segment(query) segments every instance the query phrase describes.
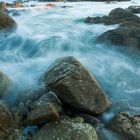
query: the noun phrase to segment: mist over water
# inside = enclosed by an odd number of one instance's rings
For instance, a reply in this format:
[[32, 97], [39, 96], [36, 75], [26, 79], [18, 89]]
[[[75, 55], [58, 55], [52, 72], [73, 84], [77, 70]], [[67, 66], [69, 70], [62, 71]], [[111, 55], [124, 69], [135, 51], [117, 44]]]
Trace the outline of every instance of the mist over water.
[[31, 88], [37, 86], [38, 80], [41, 76], [53, 62], [58, 58], [66, 56], [75, 56], [86, 68], [90, 70], [93, 75], [97, 78], [97, 80], [109, 98], [112, 102], [112, 107], [110, 111], [104, 114], [104, 121], [108, 121], [112, 117], [115, 112], [121, 111], [125, 111], [134, 114], [140, 113], [140, 108], [139, 110], [140, 102], [139, 103], [140, 95], [140, 56], [129, 53], [124, 49], [118, 48], [111, 46], [95, 44], [94, 41], [97, 36], [110, 29], [115, 29], [118, 25], [106, 26], [102, 24], [96, 25], [88, 25], [83, 22], [84, 19], [89, 16], [100, 16], [108, 14], [112, 9], [119, 7], [125, 8], [133, 4], [129, 2], [125, 2], [109, 4], [92, 2], [79, 2], [77, 3], [56, 3], [54, 4], [64, 6], [62, 5], [73, 6], [65, 8], [57, 7], [46, 9], [44, 4], [40, 3], [38, 8], [27, 8], [26, 10], [22, 11], [20, 16], [15, 16], [13, 17], [16, 21], [18, 25], [17, 31], [8, 36], [3, 35], [5, 34], [0, 34], [0, 63], [1, 65], [0, 70], [9, 76], [19, 87], [19, 89], [23, 90]]

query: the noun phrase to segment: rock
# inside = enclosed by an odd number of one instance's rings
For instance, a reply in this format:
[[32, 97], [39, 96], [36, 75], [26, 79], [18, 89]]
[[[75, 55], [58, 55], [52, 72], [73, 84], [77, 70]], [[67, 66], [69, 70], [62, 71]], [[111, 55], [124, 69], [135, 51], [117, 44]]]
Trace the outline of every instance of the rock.
[[18, 106], [17, 110], [16, 110], [20, 115], [24, 117], [27, 116], [28, 112], [29, 113], [28, 107], [22, 102], [20, 102], [20, 104]]
[[16, 22], [8, 15], [4, 12], [0, 11], [0, 30], [4, 30], [8, 31], [11, 30], [9, 31], [14, 30], [15, 30], [17, 26]]
[[56, 5], [54, 4], [48, 4], [45, 6], [50, 7], [56, 7]]
[[112, 30], [110, 30], [97, 37], [96, 42], [99, 43], [107, 43], [115, 45], [124, 46], [133, 47], [140, 48], [140, 25], [135, 23], [134, 24], [129, 22], [125, 22], [116, 29]]
[[99, 123], [100, 125], [100, 120], [97, 118], [96, 118], [93, 116], [86, 114], [78, 114], [75, 116], [80, 117], [81, 117], [85, 120], [83, 121], [94, 126], [95, 128], [98, 127]]
[[95, 115], [99, 115], [105, 111], [110, 105], [110, 103], [108, 99], [93, 76], [91, 76], [89, 72], [83, 67], [79, 61], [78, 61], [73, 57], [64, 57], [66, 58], [59, 59], [55, 61], [55, 62], [46, 73], [42, 76], [42, 80], [46, 86], [48, 88], [49, 88], [57, 94], [60, 98], [73, 107], [80, 110], [84, 112], [87, 112]]
[[17, 124], [17, 117], [15, 116], [13, 117], [11, 113], [4, 103], [5, 102], [0, 101], [0, 140], [19, 140], [19, 139], [21, 136], [21, 130], [20, 130], [18, 125]]
[[117, 8], [113, 10], [109, 13], [109, 14], [108, 16], [98, 17], [90, 17], [86, 18], [85, 22], [91, 24], [95, 24], [104, 23], [106, 25], [117, 24], [121, 23], [125, 21], [133, 21], [137, 23], [140, 23], [140, 18], [132, 13], [131, 11], [121, 8]]
[[55, 139], [64, 140], [98, 140], [98, 138], [94, 128], [90, 125], [86, 123], [83, 123], [83, 120], [78, 118], [73, 119], [67, 118], [63, 118], [59, 120], [51, 123], [46, 124], [38, 133], [33, 136], [32, 140], [57, 140]]
[[130, 6], [126, 9], [136, 14], [140, 13], [140, 6], [136, 5], [132, 5], [134, 6]]
[[27, 104], [25, 103], [30, 101], [33, 102], [39, 99], [42, 95], [47, 93], [48, 91], [47, 90], [40, 87], [38, 87], [36, 88], [30, 89], [23, 91], [19, 93], [19, 96], [16, 102], [17, 102], [18, 105], [21, 101], [22, 102], [25, 104]]
[[[0, 72], [0, 97], [1, 97], [7, 94], [11, 86], [12, 82], [4, 73]], [[0, 21], [1, 23], [1, 19]]]
[[124, 113], [118, 113], [111, 122], [108, 127], [119, 134], [123, 136], [128, 140], [140, 140], [140, 115], [132, 116], [130, 116]]
[[42, 106], [39, 108], [37, 108], [30, 112], [27, 117], [25, 121], [25, 124], [28, 125], [40, 125], [40, 124], [56, 120], [57, 118], [58, 120], [59, 115], [57, 111], [53, 105], [45, 105], [47, 106]]
[[30, 108], [31, 110], [28, 114], [26, 120], [25, 119], [25, 124], [32, 125], [37, 125], [48, 122], [53, 121], [59, 118], [59, 113], [63, 112], [62, 111], [61, 105], [60, 104], [54, 95], [51, 94], [53, 93], [49, 93], [49, 95], [44, 95], [38, 100], [33, 103], [32, 104]]
[[0, 130], [5, 131], [11, 127], [13, 122], [13, 119], [11, 114], [6, 106], [1, 102], [0, 103]]
[[[126, 1], [131, 1], [129, 0], [90, 0], [93, 2], [116, 2], [119, 1], [117, 2]], [[59, 2], [59, 0], [38, 0], [41, 2]], [[78, 0], [67, 0], [67, 2], [78, 2]]]

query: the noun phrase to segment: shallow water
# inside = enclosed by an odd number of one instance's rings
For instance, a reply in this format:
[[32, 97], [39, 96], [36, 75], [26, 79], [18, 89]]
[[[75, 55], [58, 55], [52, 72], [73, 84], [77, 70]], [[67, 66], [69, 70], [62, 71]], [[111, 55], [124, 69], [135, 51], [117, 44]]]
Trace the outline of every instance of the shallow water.
[[0, 61], [1, 65], [0, 69], [5, 73], [18, 85], [21, 90], [31, 88], [37, 85], [38, 80], [42, 74], [46, 71], [50, 64], [56, 59], [65, 56], [74, 56], [90, 70], [95, 76], [103, 89], [113, 103], [112, 108], [108, 112], [103, 115], [103, 119], [106, 123], [113, 116], [115, 112], [121, 111], [125, 111], [131, 113], [131, 114], [140, 113], [140, 101], [139, 103], [140, 95], [140, 57], [136, 55], [132, 57], [132, 53], [124, 53], [124, 50], [120, 49], [115, 49], [117, 48], [113, 46], [99, 45], [94, 43], [95, 38], [102, 33], [110, 29], [113, 29], [117, 27], [117, 25], [112, 26], [96, 25], [88, 25], [82, 22], [88, 16], [100, 16], [108, 14], [110, 10], [119, 7], [125, 8], [133, 4], [129, 2], [125, 2], [109, 4], [92, 2], [79, 2], [77, 3], [55, 3], [56, 5], [65, 6], [63, 5], [72, 6], [65, 8], [57, 7], [46, 9], [43, 3], [35, 3], [39, 5], [38, 8], [27, 8], [26, 11], [23, 11], [20, 16], [15, 16], [13, 17], [18, 24], [18, 28], [16, 32], [8, 36], [1, 35], [0, 42]]

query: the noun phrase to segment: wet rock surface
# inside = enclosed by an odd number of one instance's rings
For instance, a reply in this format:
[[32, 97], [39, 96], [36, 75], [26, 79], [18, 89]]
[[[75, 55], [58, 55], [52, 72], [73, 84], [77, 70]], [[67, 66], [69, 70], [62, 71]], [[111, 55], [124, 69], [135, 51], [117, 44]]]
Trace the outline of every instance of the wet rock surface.
[[12, 82], [9, 77], [7, 77], [4, 73], [0, 72], [0, 97], [1, 97], [7, 94], [11, 86]]
[[32, 140], [54, 140], [58, 139], [71, 140], [98, 140], [97, 135], [94, 129], [91, 125], [88, 124], [83, 122], [83, 119], [79, 118], [69, 119], [71, 118], [65, 117], [63, 118], [62, 118], [57, 121], [50, 123], [46, 124], [38, 133], [33, 136]]
[[92, 113], [98, 115], [104, 112], [110, 105], [109, 100], [101, 89], [94, 77], [90, 75], [90, 73], [83, 67], [79, 61], [78, 61], [73, 57], [67, 57], [60, 59], [56, 60], [56, 61], [44, 75], [42, 79], [46, 86], [56, 93], [58, 96], [59, 97], [70, 105], [80, 110]]
[[16, 22], [8, 15], [4, 12], [0, 11], [0, 30], [4, 30], [8, 31], [15, 30], [17, 26]]
[[110, 25], [119, 24], [117, 28], [112, 30], [109, 30], [105, 32], [97, 37], [95, 42], [97, 43], [101, 43], [112, 44], [118, 46], [123, 46], [134, 47], [138, 49], [140, 48], [140, 19], [138, 16], [134, 14], [136, 12], [131, 12], [130, 7], [127, 9], [117, 8], [111, 11], [108, 16], [98, 17], [88, 17], [85, 21], [86, 23], [95, 24], [103, 23], [106, 25]]
[[114, 118], [111, 123], [110, 123], [108, 127], [119, 134], [123, 136], [128, 140], [139, 140], [140, 138], [140, 115], [131, 116], [127, 114], [123, 113], [118, 113]]
[[0, 139], [3, 140], [18, 140], [21, 136], [21, 129], [18, 122], [18, 119], [15, 114], [14, 118], [11, 113], [4, 103], [1, 100], [0, 102]]
[[59, 118], [59, 113], [63, 112], [62, 111], [61, 105], [53, 94], [50, 91], [49, 95], [43, 95], [41, 98], [34, 102], [33, 103], [30, 107], [31, 111], [27, 114], [27, 118], [26, 118], [24, 123], [29, 125], [37, 125], [48, 122], [53, 121]]
[[140, 6], [139, 5], [135, 5], [133, 6], [129, 6], [127, 9], [132, 12], [136, 14], [139, 14], [140, 12]]
[[96, 42], [101, 43], [107, 43], [115, 45], [123, 46], [127, 46], [139, 48], [140, 46], [140, 27], [139, 29], [140, 24], [135, 25], [137, 24], [130, 23], [128, 22], [129, 23], [124, 23], [116, 29], [112, 30], [110, 30], [97, 37]]

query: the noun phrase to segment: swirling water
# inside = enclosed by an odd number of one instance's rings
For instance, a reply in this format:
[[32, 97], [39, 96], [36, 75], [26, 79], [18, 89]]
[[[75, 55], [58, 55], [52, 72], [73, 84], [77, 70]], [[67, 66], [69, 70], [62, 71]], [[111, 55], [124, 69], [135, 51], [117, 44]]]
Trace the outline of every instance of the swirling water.
[[116, 28], [119, 25], [107, 26], [102, 24], [96, 25], [87, 25], [82, 21], [88, 16], [101, 16], [109, 13], [110, 10], [117, 7], [121, 7], [125, 8], [133, 4], [129, 2], [114, 3], [110, 4], [91, 2], [79, 2], [75, 3], [54, 3], [59, 6], [67, 5], [68, 7], [64, 8], [60, 7], [47, 8], [44, 3], [34, 3], [40, 5], [35, 8], [27, 8], [21, 11], [21, 15], [12, 17], [17, 21], [18, 27], [16, 32], [11, 34], [8, 36], [1, 34], [0, 41], [0, 62], [1, 66], [0, 69], [5, 73], [18, 85], [21, 90], [31, 88], [37, 85], [38, 80], [42, 74], [46, 71], [49, 66], [55, 59], [66, 56], [74, 56], [84, 65], [88, 68], [97, 79], [103, 89], [109, 98], [112, 102], [112, 109], [103, 115], [103, 120], [106, 122], [112, 117], [115, 112], [121, 111], [125, 111], [133, 114], [140, 113], [140, 101], [139, 103], [140, 95], [140, 55], [134, 55], [134, 57], [132, 53], [125, 53], [125, 50], [117, 49], [113, 46], [95, 44], [94, 41], [96, 37], [107, 30]]

